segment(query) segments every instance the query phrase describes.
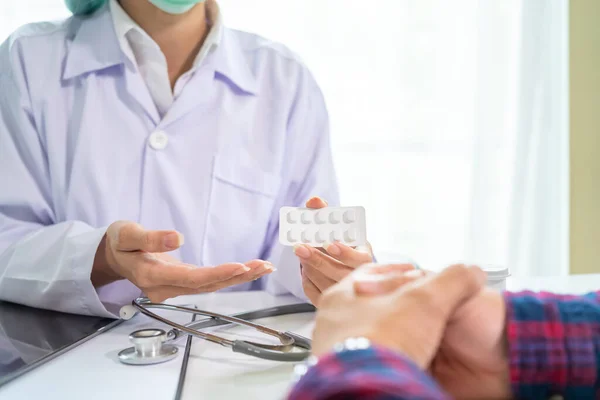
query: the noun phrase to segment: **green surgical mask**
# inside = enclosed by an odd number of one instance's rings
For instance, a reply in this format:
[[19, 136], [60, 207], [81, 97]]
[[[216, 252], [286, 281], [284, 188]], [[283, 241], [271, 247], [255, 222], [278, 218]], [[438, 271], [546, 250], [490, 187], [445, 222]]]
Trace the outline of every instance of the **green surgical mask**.
[[69, 10], [75, 15], [85, 15], [90, 14], [102, 7], [107, 0], [65, 0], [65, 3]]
[[188, 11], [192, 8], [197, 4], [205, 0], [148, 0], [158, 8], [167, 13], [174, 14], [182, 14]]
[[[205, 0], [148, 0], [157, 7], [165, 12], [172, 14], [181, 14], [187, 12], [197, 4]], [[104, 5], [107, 0], [64, 0], [69, 10], [75, 15], [85, 15], [90, 14], [97, 10]]]

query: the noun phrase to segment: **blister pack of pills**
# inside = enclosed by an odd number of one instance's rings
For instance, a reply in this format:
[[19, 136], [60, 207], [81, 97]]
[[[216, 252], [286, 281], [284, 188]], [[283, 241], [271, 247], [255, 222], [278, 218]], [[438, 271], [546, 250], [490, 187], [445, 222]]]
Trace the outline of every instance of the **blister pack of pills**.
[[366, 222], [365, 209], [361, 207], [328, 207], [320, 209], [316, 209], [289, 207], [281, 207], [280, 212], [279, 239], [281, 244], [291, 246], [302, 244], [314, 247], [321, 247], [326, 243], [339, 242], [349, 246], [360, 246], [366, 244]]

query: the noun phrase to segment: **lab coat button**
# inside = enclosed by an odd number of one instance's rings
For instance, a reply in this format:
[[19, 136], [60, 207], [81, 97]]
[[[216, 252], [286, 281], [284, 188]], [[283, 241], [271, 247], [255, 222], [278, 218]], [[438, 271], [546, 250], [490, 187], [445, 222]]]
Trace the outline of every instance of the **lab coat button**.
[[167, 147], [168, 141], [168, 137], [166, 133], [162, 131], [156, 131], [151, 134], [149, 138], [149, 144], [153, 149], [158, 150], [162, 150]]

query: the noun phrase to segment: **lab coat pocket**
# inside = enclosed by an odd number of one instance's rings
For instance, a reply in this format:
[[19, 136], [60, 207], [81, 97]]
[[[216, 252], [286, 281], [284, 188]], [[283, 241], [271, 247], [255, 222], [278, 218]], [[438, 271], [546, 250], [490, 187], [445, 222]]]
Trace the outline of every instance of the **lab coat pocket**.
[[231, 154], [220, 154], [215, 158], [211, 183], [211, 188], [204, 247], [204, 261], [209, 265], [216, 265], [229, 262], [243, 262], [260, 257], [265, 247], [266, 236], [272, 215], [278, 215], [273, 211], [279, 191], [281, 180], [279, 175], [266, 169], [270, 165], [266, 164], [262, 165], [248, 153], [240, 152], [235, 152]]

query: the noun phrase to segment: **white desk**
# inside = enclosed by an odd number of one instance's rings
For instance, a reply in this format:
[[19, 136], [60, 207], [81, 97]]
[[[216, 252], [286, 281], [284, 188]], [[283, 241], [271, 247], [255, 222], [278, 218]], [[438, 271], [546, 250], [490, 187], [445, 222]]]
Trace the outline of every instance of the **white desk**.
[[[180, 352], [176, 359], [162, 364], [146, 366], [128, 366], [119, 362], [117, 357], [118, 351], [131, 346], [127, 335], [135, 330], [150, 327], [169, 328], [142, 315], [137, 316], [35, 369], [0, 388], [0, 399], [86, 400], [103, 399], [149, 400], [174, 398], [180, 371], [185, 339], [179, 341]], [[245, 398], [276, 399], [284, 396], [290, 384], [293, 368], [292, 364], [255, 360], [220, 346], [195, 339], [189, 361], [183, 399], [217, 399]], [[178, 297], [172, 303], [181, 304], [196, 304], [201, 308], [227, 314], [271, 307], [277, 305], [299, 303], [297, 299], [288, 296], [276, 297], [263, 292], [240, 292]], [[312, 314], [300, 314], [293, 316], [277, 317], [276, 321], [258, 320], [259, 323], [309, 336], [312, 329]], [[227, 337], [232, 337], [233, 333], [266, 341], [273, 340], [268, 336], [255, 334], [244, 328], [223, 328], [216, 328]], [[190, 322], [190, 315], [159, 310], [158, 313], [181, 323]]]
[[[145, 399], [172, 399], [176, 389], [182, 357], [166, 363], [152, 366], [125, 366], [116, 359], [118, 351], [129, 346], [128, 335], [131, 331], [145, 327], [158, 327], [162, 325], [139, 315], [132, 319], [13, 381], [0, 389], [0, 399], [90, 399]], [[195, 339], [190, 358], [183, 399], [282, 399], [289, 388], [293, 365], [260, 360], [233, 353], [228, 349]], [[222, 293], [178, 298], [175, 302], [179, 304], [194, 303], [203, 308], [223, 313], [231, 313], [299, 302], [292, 297], [274, 297], [262, 292], [245, 292], [241, 293]], [[580, 294], [600, 288], [600, 274], [559, 278], [509, 278], [508, 290], [531, 289]], [[309, 313], [261, 321], [267, 325], [309, 336], [312, 329], [312, 317]], [[218, 328], [220, 334], [232, 333], [247, 336], [251, 332], [244, 328]], [[180, 322], [189, 322], [189, 317], [185, 315], [164, 313]], [[185, 340], [181, 340], [180, 345], [182, 354]], [[264, 337], [251, 334], [256, 338]]]

